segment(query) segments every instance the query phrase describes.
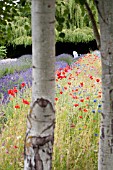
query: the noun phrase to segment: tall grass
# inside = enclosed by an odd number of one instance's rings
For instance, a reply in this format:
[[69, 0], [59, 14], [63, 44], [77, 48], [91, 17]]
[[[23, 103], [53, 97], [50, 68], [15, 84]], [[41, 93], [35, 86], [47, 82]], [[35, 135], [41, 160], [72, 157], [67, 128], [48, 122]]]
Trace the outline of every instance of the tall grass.
[[[56, 95], [55, 99], [56, 109], [56, 121], [55, 136], [53, 158], [53, 170], [97, 170], [98, 141], [99, 139], [99, 126], [101, 111], [101, 66], [100, 59], [94, 55], [89, 54], [84, 57], [79, 59], [72, 67], [67, 67], [59, 71], [56, 71]], [[13, 97], [7, 106], [2, 106], [1, 110], [7, 120], [6, 124], [5, 124], [1, 135], [0, 146], [0, 170], [23, 170], [23, 161], [24, 157], [23, 153], [24, 149], [24, 140], [26, 128], [26, 116], [29, 108], [30, 107], [21, 101], [24, 99], [30, 102], [31, 98], [31, 89], [26, 87], [22, 97], [18, 92], [17, 97]], [[15, 106], [20, 106], [16, 109]]]

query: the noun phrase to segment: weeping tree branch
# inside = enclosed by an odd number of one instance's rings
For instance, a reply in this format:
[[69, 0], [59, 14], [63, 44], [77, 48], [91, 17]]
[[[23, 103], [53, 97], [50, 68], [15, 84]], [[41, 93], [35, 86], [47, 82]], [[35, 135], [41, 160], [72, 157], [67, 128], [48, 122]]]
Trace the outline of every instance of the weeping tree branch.
[[100, 36], [97, 26], [94, 16], [90, 7], [87, 1], [88, 0], [85, 0], [85, 3], [84, 4], [86, 8], [90, 18], [92, 25], [94, 34], [97, 44], [98, 49], [100, 49], [101, 44], [100, 41]]

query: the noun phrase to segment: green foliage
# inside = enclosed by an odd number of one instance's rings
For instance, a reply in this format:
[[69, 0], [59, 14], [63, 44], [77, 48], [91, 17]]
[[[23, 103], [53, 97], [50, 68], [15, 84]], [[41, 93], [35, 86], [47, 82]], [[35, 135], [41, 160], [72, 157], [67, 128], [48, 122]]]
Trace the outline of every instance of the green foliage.
[[84, 4], [86, 0], [75, 0], [75, 2], [81, 5], [85, 5]]
[[1, 0], [0, 3], [0, 40], [1, 40], [0, 44], [3, 44], [4, 45], [6, 41], [7, 37], [6, 32], [6, 28], [5, 28], [7, 24], [7, 22], [9, 22], [13, 21], [15, 15], [18, 15], [17, 6], [18, 6], [16, 2], [15, 4], [15, 1], [9, 0]]
[[28, 17], [16, 16], [15, 15], [13, 22], [7, 24], [6, 28], [7, 34], [9, 38], [7, 41], [8, 44], [19, 45], [24, 44], [25, 46], [31, 44], [31, 26], [30, 19]]
[[[81, 1], [75, 0], [64, 1], [62, 0], [57, 0], [56, 3], [56, 16], [55, 14], [56, 20], [56, 41], [73, 42], [77, 43], [78, 42], [87, 42], [95, 38], [92, 34], [91, 28], [92, 28], [91, 22], [89, 19], [89, 17], [85, 8], [84, 5], [85, 0], [79, 0]], [[9, 18], [8, 20], [8, 15], [6, 13], [7, 19], [3, 18], [1, 19], [3, 20], [0, 24], [0, 34], [1, 44], [9, 44], [18, 45], [20, 44], [29, 45], [32, 43], [31, 34], [31, 10], [30, 12], [31, 5], [31, 1], [29, 0], [22, 0], [14, 5], [14, 3], [9, 11]], [[96, 8], [94, 4], [93, 5], [93, 0], [88, 0], [88, 2], [91, 8], [97, 22], [98, 22], [98, 17]], [[2, 6], [4, 1], [0, 1], [0, 6]], [[89, 28], [86, 34], [85, 27]], [[7, 5], [6, 9], [9, 9], [10, 5]], [[5, 13], [2, 9], [1, 14], [3, 13], [5, 16]], [[8, 3], [11, 0], [7, 0]], [[74, 39], [72, 36], [74, 33]], [[75, 30], [76, 28], [76, 32], [75, 34]], [[12, 18], [10, 16], [11, 14]]]
[[[80, 1], [76, 0], [64, 1], [62, 4], [62, 0], [57, 0], [56, 5], [57, 3], [56, 14], [56, 39], [57, 41], [66, 42], [76, 42], [74, 43], [81, 42], [87, 42], [93, 40], [94, 40], [93, 32], [92, 27], [91, 20], [90, 22], [89, 16], [86, 10], [84, 5], [85, 1], [86, 0], [82, 0]], [[96, 21], [98, 21], [98, 17], [96, 8], [92, 1], [88, 1], [89, 4], [95, 17]], [[61, 22], [62, 18], [64, 18], [63, 22], [62, 20]], [[61, 20], [60, 19], [61, 17]]]
[[65, 33], [61, 32], [60, 34], [59, 32], [59, 38], [64, 38], [65, 37]]
[[7, 51], [5, 46], [0, 46], [0, 59], [2, 59], [6, 58]]
[[[56, 5], [57, 3], [56, 14], [56, 26], [60, 25], [62, 24], [64, 29], [73, 29], [74, 27], [79, 28], [86, 27], [84, 26], [91, 27], [91, 25], [89, 21], [89, 17], [83, 4], [81, 5], [80, 1], [79, 3], [74, 0], [66, 1], [65, 0], [63, 4], [62, 1], [63, 0], [57, 0]], [[61, 22], [60, 18], [64, 18], [64, 20], [65, 21]], [[90, 2], [89, 2], [90, 4], [92, 3]]]
[[92, 29], [88, 27], [83, 27], [85, 28], [78, 28], [74, 30], [66, 29], [65, 29], [61, 32], [65, 34], [65, 36], [63, 38], [59, 36], [58, 32], [56, 35], [57, 37], [57, 41], [66, 42], [71, 42], [75, 43], [84, 42], [88, 42], [94, 40], [93, 30]]
[[[8, 0], [1, 0], [0, 3], [0, 38], [1, 42], [0, 43], [4, 45], [4, 44], [8, 44], [9, 43], [13, 44], [16, 43], [11, 40], [13, 40], [12, 37], [15, 38], [15, 30], [12, 29], [18, 29], [18, 24], [16, 22], [15, 24], [14, 23], [15, 21], [15, 17], [17, 17], [19, 19], [18, 17], [20, 16], [25, 17], [29, 17], [29, 23], [30, 21], [30, 16], [32, 15], [28, 15], [31, 13], [30, 8], [30, 4], [31, 4], [30, 0], [21, 0], [17, 2], [16, 1]], [[30, 26], [26, 24], [26, 22], [24, 23], [23, 21], [24, 25], [24, 29], [27, 30], [28, 30], [27, 36], [29, 36], [29, 32], [28, 27]], [[17, 40], [15, 41], [19, 43], [19, 40]], [[12, 28], [12, 24], [13, 26], [14, 24], [15, 28], [14, 27]], [[25, 43], [26, 41], [26, 37], [25, 40], [23, 43]], [[29, 40], [26, 42], [28, 43]], [[22, 43], [21, 41], [20, 45]], [[21, 16], [20, 14], [21, 12]], [[21, 37], [21, 34], [20, 35]], [[31, 34], [30, 35], [31, 37]]]

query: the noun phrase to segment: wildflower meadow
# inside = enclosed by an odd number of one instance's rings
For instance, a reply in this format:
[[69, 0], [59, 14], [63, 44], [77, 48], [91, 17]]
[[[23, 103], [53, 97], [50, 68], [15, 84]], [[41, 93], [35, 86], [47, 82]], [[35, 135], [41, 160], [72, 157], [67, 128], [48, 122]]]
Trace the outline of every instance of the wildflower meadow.
[[[55, 67], [56, 67], [55, 75], [56, 79], [56, 94], [55, 99], [56, 115], [55, 138], [54, 142], [53, 159], [53, 165], [52, 170], [97, 170], [98, 154], [99, 132], [100, 117], [102, 111], [101, 94], [102, 96], [101, 87], [101, 63], [100, 56], [90, 53], [83, 56], [76, 60], [73, 60], [71, 56], [63, 54], [63, 60], [62, 55], [57, 58]], [[1, 70], [0, 87], [0, 129], [0, 170], [22, 170], [24, 165], [23, 166], [24, 154], [24, 141], [26, 129], [26, 118], [30, 105], [32, 88], [31, 75], [32, 71], [31, 69], [31, 65], [24, 67], [24, 64], [19, 67], [22, 68], [12, 72], [8, 73], [4, 76]]]

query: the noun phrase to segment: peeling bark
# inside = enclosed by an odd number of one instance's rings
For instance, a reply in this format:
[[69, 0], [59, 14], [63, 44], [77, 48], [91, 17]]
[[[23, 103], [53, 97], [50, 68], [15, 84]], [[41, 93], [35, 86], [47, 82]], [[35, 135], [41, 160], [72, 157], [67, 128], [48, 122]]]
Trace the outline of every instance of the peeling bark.
[[32, 76], [32, 101], [30, 109], [27, 116], [27, 128], [24, 147], [24, 170], [52, 170], [52, 156], [54, 139], [55, 117], [54, 101], [55, 93], [55, 51], [54, 29], [55, 19], [55, 0], [32, 0], [32, 46], [33, 50], [32, 61], [32, 67], [33, 71]]

